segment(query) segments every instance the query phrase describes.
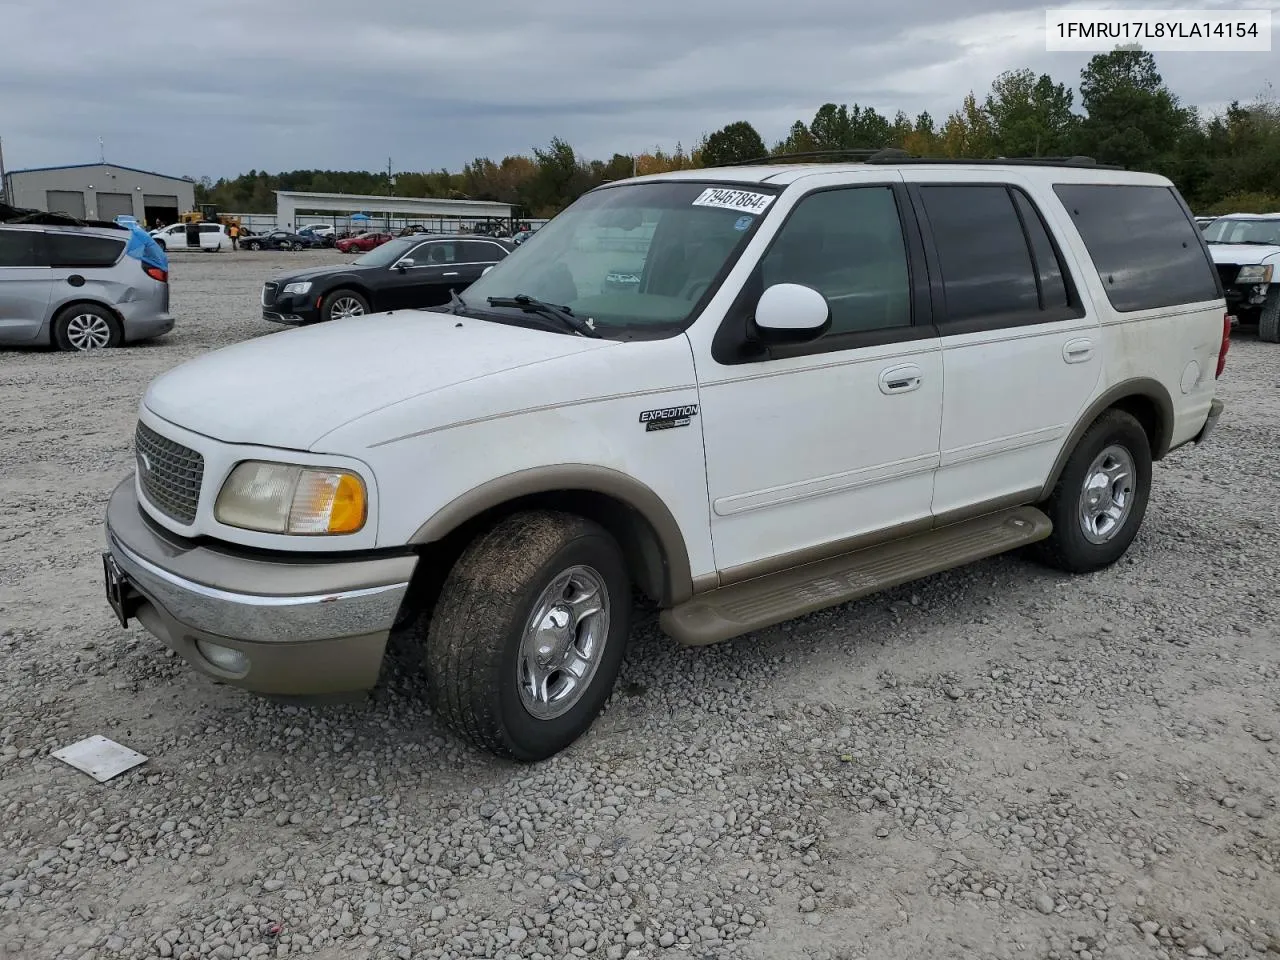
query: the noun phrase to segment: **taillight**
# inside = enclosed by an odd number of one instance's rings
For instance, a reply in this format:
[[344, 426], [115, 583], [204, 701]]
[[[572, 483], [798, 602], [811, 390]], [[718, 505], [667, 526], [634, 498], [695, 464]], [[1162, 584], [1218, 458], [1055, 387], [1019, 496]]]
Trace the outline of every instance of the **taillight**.
[[145, 266], [144, 270], [147, 275], [158, 282], [167, 283], [168, 276], [167, 271], [154, 266]]
[[1232, 317], [1228, 314], [1224, 314], [1223, 330], [1222, 337], [1215, 376], [1215, 379], [1220, 377], [1225, 369], [1226, 361], [1230, 345], [1230, 338], [1232, 322]]

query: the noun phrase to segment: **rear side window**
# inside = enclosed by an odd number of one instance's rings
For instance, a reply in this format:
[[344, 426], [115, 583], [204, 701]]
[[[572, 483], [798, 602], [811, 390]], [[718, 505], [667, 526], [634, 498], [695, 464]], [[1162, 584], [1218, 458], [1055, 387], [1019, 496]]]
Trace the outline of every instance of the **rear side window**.
[[1112, 306], [1120, 313], [1215, 300], [1221, 296], [1214, 268], [1204, 250], [1199, 232], [1171, 187], [1098, 184], [1057, 184], [1053, 188], [1069, 213], [1095, 265]]
[[38, 234], [33, 231], [11, 230], [0, 229], [0, 268], [9, 267], [29, 267], [38, 265], [36, 245]]
[[218, 233], [221, 231], [221, 227], [216, 224], [201, 224], [199, 228], [199, 233]]
[[934, 238], [944, 286], [947, 322], [954, 322], [1039, 311], [1039, 299], [1034, 265], [1023, 228], [1008, 191], [1004, 186], [922, 186], [920, 192]]
[[113, 265], [119, 259], [125, 248], [125, 241], [112, 238], [89, 235], [51, 233], [46, 235], [46, 241], [51, 267], [104, 267]]

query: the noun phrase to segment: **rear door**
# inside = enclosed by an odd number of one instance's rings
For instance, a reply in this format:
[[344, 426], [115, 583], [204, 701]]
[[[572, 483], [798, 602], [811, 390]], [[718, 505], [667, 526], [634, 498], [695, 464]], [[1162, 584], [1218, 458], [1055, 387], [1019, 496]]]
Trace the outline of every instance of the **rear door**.
[[33, 341], [41, 330], [48, 312], [51, 284], [51, 272], [42, 255], [43, 247], [41, 234], [37, 231], [0, 228], [0, 343], [23, 343]]
[[458, 276], [457, 281], [459, 290], [476, 281], [489, 267], [493, 266], [508, 254], [507, 248], [495, 242], [487, 240], [462, 240], [462, 258], [458, 266]]
[[136, 274], [126, 277], [121, 272], [108, 270], [124, 256], [127, 237], [102, 236], [78, 231], [47, 232], [45, 240], [51, 278], [50, 308], [55, 313], [61, 304], [73, 300], [92, 300], [111, 306], [132, 295]]
[[1098, 315], [1080, 296], [1068, 259], [1026, 186], [1012, 177], [994, 183], [984, 171], [957, 171], [940, 183], [935, 172], [908, 168], [903, 171], [925, 239], [931, 279], [935, 321], [941, 336], [945, 393], [932, 512], [944, 522], [1037, 491], [1048, 476], [1062, 442], [1093, 395], [1100, 378], [1103, 362]]

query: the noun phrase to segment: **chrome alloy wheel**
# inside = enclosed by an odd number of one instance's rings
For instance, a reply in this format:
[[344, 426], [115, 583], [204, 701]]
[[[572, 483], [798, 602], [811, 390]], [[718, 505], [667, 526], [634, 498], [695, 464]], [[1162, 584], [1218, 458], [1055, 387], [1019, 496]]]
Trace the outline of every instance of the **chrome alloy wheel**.
[[1107, 447], [1096, 457], [1086, 473], [1080, 496], [1078, 513], [1082, 531], [1088, 542], [1102, 544], [1111, 540], [1124, 525], [1132, 510], [1134, 500], [1136, 471], [1132, 454], [1122, 446], [1112, 445]]
[[600, 664], [609, 632], [610, 604], [607, 588], [601, 575], [591, 567], [578, 565], [561, 572], [542, 592], [536, 601], [522, 636], [516, 668], [521, 702], [530, 715], [540, 720], [552, 720], [565, 714], [580, 700], [589, 687]]

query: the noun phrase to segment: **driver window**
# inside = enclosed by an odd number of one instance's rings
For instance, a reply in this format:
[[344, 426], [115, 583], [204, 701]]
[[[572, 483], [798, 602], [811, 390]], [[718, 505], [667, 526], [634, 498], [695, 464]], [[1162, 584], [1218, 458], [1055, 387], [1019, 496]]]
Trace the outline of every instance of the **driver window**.
[[419, 246], [410, 255], [415, 261], [415, 266], [448, 264], [457, 262], [456, 252], [458, 247], [454, 243], [437, 241]]
[[795, 283], [812, 287], [824, 295], [831, 307], [832, 323], [827, 336], [907, 326], [912, 323], [909, 275], [904, 235], [893, 191], [891, 187], [860, 187], [820, 191], [803, 198], [790, 215], [761, 264], [763, 288], [779, 283]]

